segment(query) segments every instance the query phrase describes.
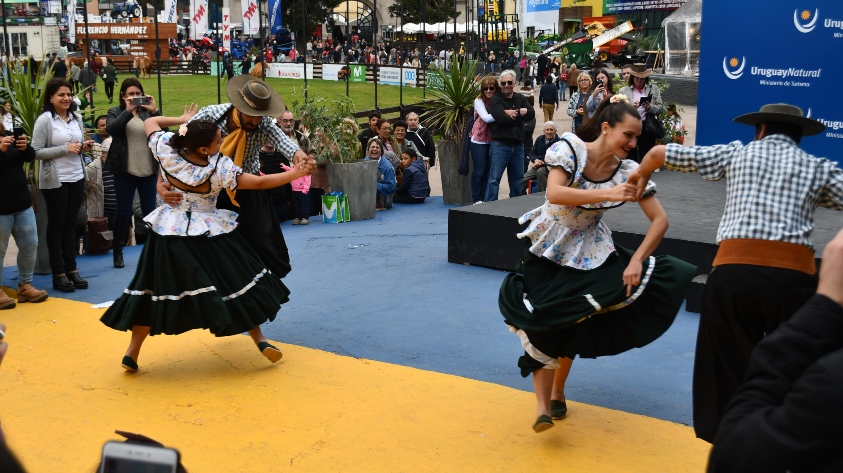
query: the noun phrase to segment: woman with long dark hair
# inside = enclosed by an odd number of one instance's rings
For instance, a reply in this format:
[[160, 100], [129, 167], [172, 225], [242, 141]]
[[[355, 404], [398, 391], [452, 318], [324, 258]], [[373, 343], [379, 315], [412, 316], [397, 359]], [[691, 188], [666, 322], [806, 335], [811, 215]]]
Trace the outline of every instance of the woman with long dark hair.
[[495, 120], [488, 111], [487, 106], [489, 101], [500, 89], [497, 79], [491, 76], [487, 76], [481, 81], [480, 92], [474, 102], [474, 124], [470, 133], [470, 149], [473, 167], [471, 181], [472, 200], [476, 203], [483, 203], [489, 178], [491, 162], [489, 155], [491, 144], [491, 129], [489, 124], [494, 122]]
[[588, 118], [591, 118], [595, 116], [598, 108], [602, 101], [609, 98], [613, 95], [613, 84], [610, 76], [605, 69], [599, 69], [593, 73], [594, 83], [589, 93], [586, 109], [588, 112]]
[[137, 78], [130, 77], [124, 80], [119, 93], [120, 105], [112, 108], [108, 112], [106, 130], [113, 139], [104, 169], [113, 173], [117, 207], [114, 222], [113, 249], [113, 262], [115, 269], [124, 267], [123, 255], [122, 251], [132, 215], [132, 204], [136, 190], [139, 195], [142, 213], [146, 216], [156, 208], [156, 191], [158, 166], [147, 143], [147, 136], [144, 130], [144, 121], [151, 117], [160, 115], [153, 96], [144, 94], [143, 86]]
[[634, 252], [613, 244], [611, 232], [601, 219], [606, 210], [637, 200], [638, 187], [626, 180], [639, 166], [625, 156], [634, 148], [642, 127], [640, 117], [624, 96], [616, 95], [602, 103], [595, 118], [578, 129], [577, 134], [567, 133], [546, 151], [545, 162], [550, 167], [545, 205], [523, 215], [518, 222], [531, 224], [517, 236], [525, 241], [525, 250], [517, 273], [508, 274], [501, 286], [499, 301], [502, 313], [510, 330], [518, 334], [526, 353], [517, 361], [523, 377], [533, 375], [537, 404], [537, 419], [533, 427], [536, 433], [554, 426], [552, 420], [565, 417], [567, 410], [564, 388], [574, 357], [593, 358], [618, 354], [633, 348], [645, 346], [659, 337], [670, 327], [684, 299], [685, 291], [694, 275], [694, 266], [668, 256], [651, 257], [668, 227], [667, 216], [655, 196], [655, 185], [650, 183], [638, 203], [651, 223], [644, 240]]
[[35, 158], [42, 161], [39, 173], [39, 185], [46, 203], [48, 219], [47, 242], [54, 288], [62, 292], [72, 292], [76, 289], [88, 289], [88, 282], [78, 274], [76, 265], [77, 243], [75, 233], [76, 219], [83, 202], [85, 181], [84, 164], [82, 153], [92, 148], [93, 140], [84, 141], [84, 127], [81, 116], [77, 113], [72, 91], [72, 84], [64, 79], [52, 79], [45, 85], [43, 113], [37, 119], [33, 128], [32, 146], [36, 151]]

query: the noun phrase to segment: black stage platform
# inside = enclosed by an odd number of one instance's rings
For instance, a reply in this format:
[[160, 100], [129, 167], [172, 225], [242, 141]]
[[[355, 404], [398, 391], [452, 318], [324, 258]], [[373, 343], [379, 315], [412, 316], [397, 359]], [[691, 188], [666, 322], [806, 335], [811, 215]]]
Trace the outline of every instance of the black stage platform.
[[[696, 265], [699, 275], [688, 294], [688, 309], [698, 313], [705, 276], [710, 270], [716, 251], [716, 234], [725, 204], [726, 181], [722, 180], [717, 182], [705, 181], [697, 175], [663, 171], [654, 175], [653, 180], [657, 185], [657, 196], [668, 215], [670, 227], [655, 254], [670, 254]], [[544, 204], [544, 193], [539, 193], [515, 198], [457, 208], [449, 210], [448, 262], [476, 265], [508, 271], [512, 271], [521, 256], [524, 244], [514, 236], [527, 226], [517, 224], [517, 219], [526, 212]], [[629, 203], [619, 208], [608, 211], [603, 220], [611, 229], [615, 243], [630, 249], [638, 248], [650, 224], [638, 205]], [[826, 245], [843, 226], [843, 213], [820, 208], [815, 214], [815, 230], [811, 236], [818, 259]]]

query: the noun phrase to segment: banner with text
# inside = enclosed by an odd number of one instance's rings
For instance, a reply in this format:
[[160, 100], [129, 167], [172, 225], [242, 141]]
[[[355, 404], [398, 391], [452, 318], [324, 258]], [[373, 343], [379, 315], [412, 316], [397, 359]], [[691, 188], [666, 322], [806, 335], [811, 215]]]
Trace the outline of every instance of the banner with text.
[[674, 10], [682, 6], [688, 0], [604, 0], [603, 14], [607, 15], [626, 12], [654, 10]]
[[273, 35], [280, 32], [283, 27], [282, 23], [282, 19], [281, 0], [268, 0], [269, 16], [269, 21], [270, 31]]
[[362, 83], [366, 82], [366, 74], [367, 70], [365, 65], [351, 65], [351, 74], [350, 78], [351, 82]]
[[259, 33], [259, 22], [257, 0], [241, 0], [241, 11], [243, 16], [242, 25], [242, 30], [245, 35], [254, 35]]
[[75, 0], [73, 0], [74, 5], [68, 5], [67, 14], [67, 26], [68, 40], [70, 44], [75, 44], [76, 38], [75, 32], [76, 14], [76, 9]]
[[289, 63], [269, 63], [266, 75], [267, 79], [272, 78], [305, 79], [305, 66], [307, 66], [306, 73], [307, 79], [313, 79], [313, 64]]
[[223, 25], [223, 46], [226, 50], [231, 51], [231, 30], [230, 25], [231, 21], [230, 14], [230, 7], [222, 7]]
[[379, 70], [379, 83], [389, 85], [402, 85], [412, 87], [416, 87], [417, 69], [413, 68], [382, 67], [381, 67]]
[[696, 144], [709, 145], [739, 140], [745, 143], [752, 140], [754, 131], [749, 127], [731, 122], [734, 117], [759, 110], [763, 104], [786, 103], [800, 107], [806, 116], [819, 120], [828, 127], [821, 135], [803, 138], [801, 146], [809, 153], [843, 163], [843, 110], [829, 96], [833, 94], [843, 73], [843, 66], [827, 53], [843, 47], [843, 3], [838, 0], [815, 0], [798, 9], [791, 0], [768, 0], [762, 10], [737, 2], [728, 3], [707, 2], [702, 6], [707, 31], [729, 31], [733, 33], [702, 35], [701, 47]]
[[162, 11], [161, 22], [168, 23], [174, 23], [179, 21], [178, 14], [176, 3], [178, 2], [175, 0], [164, 0], [164, 8]]
[[548, 11], [558, 11], [561, 7], [561, 0], [527, 0], [526, 5], [526, 12], [531, 13], [535, 12]]
[[190, 30], [190, 37], [195, 40], [201, 39], [208, 30], [208, 18], [209, 14], [208, 9], [208, 0], [191, 0], [191, 6], [190, 13], [191, 17]]
[[343, 64], [324, 64], [322, 71], [322, 79], [335, 81], [339, 80], [338, 75], [339, 71], [346, 66]]

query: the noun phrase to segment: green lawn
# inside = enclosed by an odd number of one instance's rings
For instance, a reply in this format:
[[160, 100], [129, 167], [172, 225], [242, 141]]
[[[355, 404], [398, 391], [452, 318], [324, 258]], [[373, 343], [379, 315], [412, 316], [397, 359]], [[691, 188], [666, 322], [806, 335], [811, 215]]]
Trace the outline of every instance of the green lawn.
[[[161, 75], [161, 94], [159, 98], [156, 75], [142, 80], [145, 92], [154, 96], [165, 115], [176, 115], [181, 113], [185, 104], [196, 103], [200, 106], [219, 103], [217, 97], [217, 81], [215, 77], [202, 75], [184, 76], [173, 76]], [[370, 83], [361, 84], [349, 83], [349, 95], [354, 103], [357, 111], [371, 110], [375, 108], [375, 86]], [[330, 100], [346, 94], [346, 83], [338, 81], [308, 80], [308, 96], [320, 96]], [[301, 97], [304, 81], [293, 79], [270, 79], [266, 81], [277, 90], [289, 105], [297, 96]], [[399, 86], [378, 85], [378, 104], [380, 109], [399, 106]], [[405, 105], [420, 102], [423, 98], [423, 90], [405, 86], [403, 93], [403, 101]], [[98, 81], [98, 91], [93, 99], [99, 110], [108, 105], [102, 81]], [[225, 91], [225, 84], [221, 82], [220, 91], [222, 104], [228, 102]], [[115, 95], [119, 94], [119, 83], [115, 88]], [[126, 78], [127, 74], [121, 74], [118, 79]]]

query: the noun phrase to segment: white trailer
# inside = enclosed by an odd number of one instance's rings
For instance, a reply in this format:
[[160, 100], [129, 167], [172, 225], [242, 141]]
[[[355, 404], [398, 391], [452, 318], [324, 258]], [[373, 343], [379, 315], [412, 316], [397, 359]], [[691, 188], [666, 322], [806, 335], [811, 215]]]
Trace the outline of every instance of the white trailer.
[[[46, 54], [61, 53], [61, 45], [59, 29], [60, 28], [56, 25], [22, 24], [20, 25], [8, 25], [6, 28], [10, 48], [8, 49], [14, 58], [16, 56], [22, 59], [32, 56], [37, 60], [42, 60]], [[2, 37], [2, 30], [0, 30], [0, 37]], [[5, 48], [0, 50], [5, 51]]]

